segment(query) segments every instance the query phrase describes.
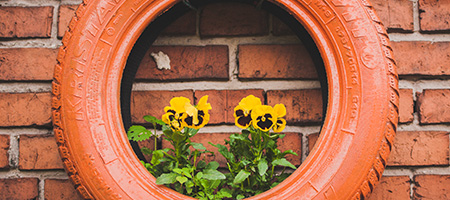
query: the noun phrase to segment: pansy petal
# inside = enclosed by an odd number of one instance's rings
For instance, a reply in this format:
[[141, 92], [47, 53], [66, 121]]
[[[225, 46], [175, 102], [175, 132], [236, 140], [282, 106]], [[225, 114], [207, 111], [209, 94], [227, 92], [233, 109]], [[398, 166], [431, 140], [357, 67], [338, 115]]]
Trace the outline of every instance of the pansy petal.
[[279, 132], [283, 131], [286, 125], [286, 120], [282, 118], [278, 118], [276, 123], [275, 124], [273, 128], [274, 132]]
[[256, 106], [262, 105], [261, 100], [258, 98], [252, 95], [250, 95], [242, 99], [239, 103], [240, 106], [245, 110], [249, 111], [253, 109]]
[[206, 96], [201, 97], [197, 106], [198, 109], [201, 110], [208, 111], [206, 110], [211, 110], [212, 108], [210, 103], [207, 103], [208, 97], [208, 95], [204, 95]]
[[278, 118], [283, 117], [286, 115], [286, 108], [284, 104], [276, 104], [273, 108], [275, 112], [276, 113]]
[[196, 108], [189, 103], [186, 103], [185, 108], [186, 112], [188, 116], [192, 117], [193, 121], [192, 120], [193, 124], [197, 124], [198, 122], [198, 112], [197, 108]]
[[263, 105], [258, 105], [260, 106], [255, 106], [251, 113], [252, 123], [254, 127], [259, 129], [263, 131], [268, 131], [272, 128], [276, 121], [276, 115], [274, 110], [271, 106]]
[[171, 99], [170, 102], [171, 107], [178, 113], [182, 113], [185, 112], [185, 107], [186, 103], [189, 103], [190, 105], [190, 100], [188, 98], [184, 97], [175, 97]]

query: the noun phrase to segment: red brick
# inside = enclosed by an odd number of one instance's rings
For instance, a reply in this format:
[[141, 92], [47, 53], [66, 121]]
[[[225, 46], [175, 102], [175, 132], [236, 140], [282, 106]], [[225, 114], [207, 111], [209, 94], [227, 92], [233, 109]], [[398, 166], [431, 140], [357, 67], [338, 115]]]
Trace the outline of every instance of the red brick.
[[428, 0], [419, 0], [420, 26], [421, 31], [446, 31], [450, 30], [450, 1]]
[[400, 92], [400, 96], [399, 111], [399, 115], [400, 123], [408, 123], [413, 121], [414, 106], [413, 93], [412, 89], [402, 89], [398, 92]]
[[58, 179], [46, 179], [45, 182], [44, 193], [45, 199], [52, 200], [80, 200], [82, 199], [78, 193], [74, 188], [74, 186], [69, 180], [65, 179], [66, 180]]
[[9, 151], [10, 140], [9, 135], [0, 135], [0, 169], [5, 168], [9, 168], [9, 156], [8, 149]]
[[[228, 71], [229, 67], [228, 56], [228, 46], [223, 46], [210, 45], [206, 46], [154, 46], [149, 49], [145, 55], [137, 72], [136, 79], [154, 80], [158, 81], [165, 80], [191, 80], [193, 79], [228, 80]], [[171, 69], [158, 69], [156, 63], [150, 53], [157, 53], [161, 51], [166, 54], [170, 59]]]
[[157, 117], [155, 118], [161, 119], [161, 117], [164, 113], [164, 107], [170, 106], [170, 101], [173, 97], [177, 97], [182, 96], [187, 98], [191, 100], [191, 103], [194, 103], [193, 96], [193, 90], [185, 90], [181, 91], [139, 91], [132, 92], [131, 99], [131, 114], [133, 123], [146, 123], [142, 116], [151, 115]]
[[0, 179], [0, 191], [1, 197], [2, 199], [15, 200], [34, 199], [38, 199], [38, 179], [36, 178], [20, 178], [16, 179]]
[[407, 176], [383, 176], [378, 184], [368, 199], [371, 200], [410, 200], [410, 185], [411, 179]]
[[8, 113], [5, 115], [0, 115], [0, 126], [18, 126], [41, 125], [45, 125], [51, 123], [51, 97], [50, 93], [18, 93], [20, 94], [12, 93], [0, 93], [0, 109], [4, 113]]
[[450, 175], [418, 175], [414, 177], [415, 184], [413, 198], [416, 200], [446, 200], [450, 199]]
[[204, 7], [200, 14], [200, 34], [202, 37], [223, 36], [242, 36], [267, 35], [269, 31], [268, 18], [268, 13], [262, 10], [257, 10], [254, 6], [236, 3], [226, 2], [228, 3], [218, 3], [209, 5]]
[[51, 37], [51, 31], [53, 12], [53, 7], [0, 7], [0, 38], [11, 38], [15, 37], [19, 38], [32, 37]]
[[239, 78], [250, 79], [313, 79], [317, 77], [315, 66], [306, 48], [302, 45], [239, 45]]
[[439, 132], [417, 131], [405, 132], [397, 132], [396, 138], [388, 161], [388, 166], [426, 166], [449, 165], [449, 133], [445, 132]]
[[298, 156], [292, 155], [287, 155], [286, 158], [289, 161], [293, 164], [297, 166], [301, 165], [302, 149], [302, 134], [300, 133], [283, 133], [285, 132], [281, 133], [286, 135], [283, 139], [279, 139], [278, 142], [278, 147], [282, 152], [288, 150], [292, 150], [298, 154]]
[[58, 37], [63, 37], [68, 28], [69, 23], [73, 16], [75, 16], [75, 12], [78, 6], [79, 5], [61, 5], [59, 9], [58, 16]]
[[61, 169], [63, 168], [61, 159], [58, 151], [58, 147], [56, 143], [55, 138], [52, 136], [26, 135], [21, 135], [19, 143], [19, 169], [26, 170], [54, 169]]
[[195, 98], [198, 100], [205, 95], [208, 95], [208, 102], [210, 102], [213, 109], [209, 111], [210, 115], [210, 120], [209, 124], [216, 124], [225, 123], [234, 124], [235, 120], [233, 115], [234, 109], [239, 103], [243, 98], [249, 95], [253, 95], [261, 99], [264, 104], [264, 91], [259, 89], [253, 89], [249, 90], [215, 90], [195, 91]]
[[383, 23], [385, 27], [391, 30], [412, 31], [414, 27], [413, 22], [413, 2], [406, 0], [371, 0], [372, 3], [380, 19]]
[[278, 18], [274, 16], [272, 18], [272, 31], [273, 35], [277, 36], [294, 35], [294, 33], [291, 29], [291, 28]]
[[440, 75], [450, 75], [450, 65], [447, 64], [450, 63], [450, 42], [436, 42], [414, 41], [404, 41], [402, 42], [392, 42], [391, 44], [394, 51], [395, 56], [398, 68], [399, 75], [433, 75], [431, 76]]
[[193, 11], [190, 11], [185, 14], [173, 22], [161, 32], [161, 35], [170, 36], [175, 36], [188, 35], [193, 36], [191, 35], [196, 35], [196, 29], [197, 13]]
[[56, 64], [57, 49], [37, 48], [18, 48], [16, 49], [0, 49], [0, 80], [16, 81], [29, 80], [52, 80], [54, 67]]
[[276, 104], [281, 103], [286, 106], [287, 112], [285, 119], [290, 123], [316, 123], [321, 122], [323, 118], [322, 109], [322, 94], [320, 89], [307, 89], [303, 90], [281, 90], [267, 91], [267, 100], [268, 104], [272, 106]]
[[308, 148], [310, 153], [311, 153], [319, 137], [319, 133], [313, 133], [315, 134], [311, 134], [307, 136], [308, 140]]
[[418, 105], [419, 117], [420, 123], [424, 124], [443, 123], [450, 123], [450, 90], [446, 89], [428, 89], [423, 91], [423, 93], [418, 93], [417, 100], [418, 98]]

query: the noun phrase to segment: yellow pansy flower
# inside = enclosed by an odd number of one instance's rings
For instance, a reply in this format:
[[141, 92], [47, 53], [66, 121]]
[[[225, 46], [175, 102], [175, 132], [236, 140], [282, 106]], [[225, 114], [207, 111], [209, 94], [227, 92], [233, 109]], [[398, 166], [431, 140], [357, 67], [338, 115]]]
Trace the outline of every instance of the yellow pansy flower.
[[189, 99], [185, 97], [175, 97], [170, 100], [170, 106], [166, 106], [164, 109], [165, 113], [162, 117], [162, 121], [163, 121], [167, 124], [175, 131], [181, 131], [184, 127], [182, 123], [182, 117], [184, 112], [185, 114], [187, 106], [191, 105]]
[[243, 129], [247, 128], [251, 123], [252, 120], [251, 115], [252, 110], [255, 106], [259, 106], [262, 105], [261, 100], [253, 95], [249, 95], [241, 100], [238, 105], [234, 108], [234, 112], [233, 114], [235, 118], [235, 125]]
[[277, 104], [274, 106], [274, 110], [277, 117], [276, 118], [276, 122], [273, 127], [274, 132], [280, 132], [285, 129], [286, 124], [286, 120], [283, 118], [286, 114], [286, 107], [283, 105], [285, 104]]
[[204, 95], [199, 101], [198, 105], [194, 106], [190, 105], [190, 104], [185, 107], [186, 112], [182, 117], [183, 125], [188, 127], [191, 128], [198, 129], [203, 127], [209, 122], [210, 116], [208, 112], [212, 108], [210, 104], [211, 103], [207, 103], [208, 97], [208, 95]]
[[252, 123], [253, 127], [257, 128], [263, 131], [269, 131], [275, 124], [277, 120], [277, 115], [276, 117], [275, 110], [271, 106], [265, 105], [258, 105], [260, 106], [255, 106], [252, 110], [251, 115]]

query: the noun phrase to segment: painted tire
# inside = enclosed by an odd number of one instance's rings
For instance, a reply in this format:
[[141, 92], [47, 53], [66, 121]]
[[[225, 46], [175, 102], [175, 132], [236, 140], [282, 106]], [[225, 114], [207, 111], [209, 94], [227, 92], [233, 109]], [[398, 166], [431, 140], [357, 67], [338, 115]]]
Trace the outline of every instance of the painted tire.
[[[391, 150], [398, 119], [398, 78], [387, 34], [370, 3], [365, 0], [326, 0], [322, 1], [302, 0], [269, 0], [274, 4], [284, 9], [303, 25], [312, 37], [318, 48], [324, 62], [328, 85], [328, 107], [320, 137], [313, 151], [299, 168], [286, 180], [274, 188], [251, 199], [364, 199], [369, 195], [381, 177]], [[122, 0], [97, 1], [85, 0], [79, 7], [63, 39], [55, 69], [52, 91], [53, 95], [52, 110], [55, 135], [66, 171], [78, 191], [85, 199], [185, 199], [189, 198], [163, 186], [155, 185], [155, 179], [140, 163], [133, 151], [126, 137], [120, 109], [120, 86], [124, 67], [133, 45], [150, 22], [179, 2], [178, 0], [128, 1]]]

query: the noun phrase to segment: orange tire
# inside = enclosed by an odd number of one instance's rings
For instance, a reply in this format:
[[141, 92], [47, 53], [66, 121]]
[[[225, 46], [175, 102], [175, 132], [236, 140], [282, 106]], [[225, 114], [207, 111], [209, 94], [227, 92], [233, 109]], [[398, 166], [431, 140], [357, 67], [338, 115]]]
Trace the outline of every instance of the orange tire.
[[[391, 150], [398, 119], [398, 78], [387, 34], [370, 3], [365, 0], [268, 0], [272, 3], [284, 9], [303, 25], [312, 37], [319, 50], [325, 65], [328, 87], [328, 105], [324, 122], [319, 139], [313, 151], [299, 168], [286, 180], [274, 188], [251, 199], [363, 199], [369, 195], [381, 177]], [[133, 45], [147, 26], [159, 16], [181, 1], [178, 0], [129, 1], [121, 0], [107, 0], [97, 1], [85, 0], [79, 7], [65, 35], [58, 55], [53, 84], [53, 117], [54, 129], [63, 163], [70, 178], [85, 199], [185, 199], [189, 198], [166, 187], [155, 185], [155, 179], [140, 163], [127, 140], [120, 109], [120, 88], [123, 71]]]

